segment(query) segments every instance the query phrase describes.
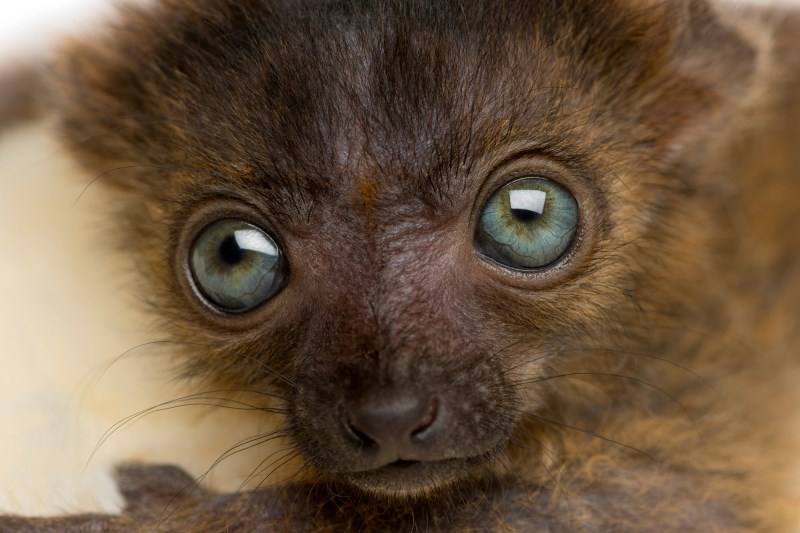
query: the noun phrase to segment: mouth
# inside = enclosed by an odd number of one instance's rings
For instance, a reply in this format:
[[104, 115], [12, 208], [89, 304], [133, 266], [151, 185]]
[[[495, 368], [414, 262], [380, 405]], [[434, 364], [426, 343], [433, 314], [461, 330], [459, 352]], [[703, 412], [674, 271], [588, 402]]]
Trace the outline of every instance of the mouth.
[[455, 485], [470, 480], [483, 480], [497, 471], [497, 461], [505, 454], [515, 418], [511, 416], [503, 416], [500, 423], [487, 423], [479, 414], [488, 411], [499, 417], [498, 401], [486, 391], [491, 398], [466, 400], [438, 387], [433, 393], [418, 384], [388, 383], [344, 396], [339, 390], [325, 391], [311, 390], [313, 394], [304, 395], [296, 410], [291, 411], [295, 418], [293, 425], [300, 451], [315, 467], [316, 472], [334, 484], [382, 499], [414, 501], [439, 496]]
[[470, 477], [476, 471], [486, 467], [492, 454], [488, 453], [478, 456], [427, 461], [407, 460], [401, 459], [372, 470], [349, 472], [341, 475], [343, 479], [362, 490], [373, 494], [412, 499], [433, 494], [443, 490], [462, 479]]

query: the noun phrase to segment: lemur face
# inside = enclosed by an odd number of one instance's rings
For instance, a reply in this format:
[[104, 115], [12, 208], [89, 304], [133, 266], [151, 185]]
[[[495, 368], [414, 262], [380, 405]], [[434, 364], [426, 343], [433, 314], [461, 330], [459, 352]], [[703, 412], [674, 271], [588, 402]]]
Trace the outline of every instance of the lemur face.
[[[732, 84], [716, 87], [699, 78], [704, 61], [684, 62], [691, 45], [656, 7], [646, 12], [618, 3], [389, 2], [350, 8], [333, 3], [218, 2], [166, 2], [152, 11], [131, 10], [108, 43], [79, 46], [64, 65], [63, 126], [87, 165], [101, 172], [125, 194], [126, 247], [148, 281], [147, 299], [181, 343], [186, 372], [232, 389], [280, 396], [286, 409], [286, 427], [302, 457], [323, 475], [381, 494], [417, 495], [471, 476], [503, 459], [524, 417], [558, 408], [561, 389], [545, 379], [562, 358], [625, 332], [625, 321], [650, 300], [678, 305], [682, 296], [675, 285], [656, 295], [644, 292], [678, 270], [690, 273], [702, 252], [687, 258], [674, 238], [704, 215], [679, 210], [691, 193], [691, 158], [675, 146], [701, 145], [693, 121], [718, 116]], [[739, 60], [740, 81], [746, 80], [750, 63]], [[709, 22], [704, 31], [728, 36]]]

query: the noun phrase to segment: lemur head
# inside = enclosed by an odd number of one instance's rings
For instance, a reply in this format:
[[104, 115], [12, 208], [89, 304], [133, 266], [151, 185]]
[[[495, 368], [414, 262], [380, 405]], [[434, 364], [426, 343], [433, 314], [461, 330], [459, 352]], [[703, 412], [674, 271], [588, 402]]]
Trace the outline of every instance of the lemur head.
[[700, 2], [656, 1], [471, 2], [387, 1], [378, 2], [167, 0], [148, 8], [129, 8], [105, 38], [72, 46], [59, 62], [61, 125], [71, 148], [87, 166], [125, 194], [123, 247], [147, 279], [146, 297], [185, 347], [181, 356], [187, 373], [227, 387], [276, 394], [284, 397], [291, 440], [319, 473], [375, 493], [401, 495], [423, 494], [487, 468], [504, 455], [523, 415], [557, 407], [563, 394], [556, 383], [536, 382], [567, 353], [624, 330], [626, 317], [654, 301], [667, 306], [680, 301], [680, 290], [664, 280], [687, 279], [704, 254], [683, 255], [681, 239], [705, 219], [691, 207], [699, 188], [693, 181], [710, 130], [723, 121], [732, 99], [744, 92], [755, 55]]

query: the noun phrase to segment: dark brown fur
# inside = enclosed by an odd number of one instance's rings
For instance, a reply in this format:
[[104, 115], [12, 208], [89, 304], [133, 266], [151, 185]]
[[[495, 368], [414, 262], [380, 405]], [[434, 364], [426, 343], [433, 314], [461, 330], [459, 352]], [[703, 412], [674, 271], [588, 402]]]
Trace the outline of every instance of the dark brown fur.
[[[791, 464], [792, 365], [796, 366], [800, 232], [796, 231], [799, 104], [795, 20], [716, 13], [701, 1], [425, 2], [167, 1], [152, 9], [129, 9], [105, 39], [73, 45], [56, 68], [54, 106], [64, 139], [78, 158], [120, 192], [127, 246], [136, 250], [150, 300], [173, 340], [188, 343], [178, 356], [185, 374], [207, 380], [210, 388], [247, 389], [249, 402], [276, 393], [299, 471], [292, 484], [251, 494], [218, 495], [195, 492], [174, 501], [150, 479], [176, 479], [170, 470], [130, 468], [121, 476], [131, 507], [124, 517], [69, 518], [83, 527], [131, 529], [156, 523], [168, 530], [502, 529], [548, 531], [786, 530], [791, 516], [784, 485]], [[422, 469], [412, 491], [396, 479], [351, 473], [363, 459], [336, 440], [334, 407], [379, 383], [384, 389], [416, 387], [438, 391], [451, 410], [447, 445], [463, 458]], [[509, 273], [478, 258], [473, 243], [475, 218], [487, 195], [516, 175], [547, 175], [568, 185], [583, 209], [579, 243], [562, 267], [529, 276]], [[256, 220], [278, 238], [291, 260], [291, 282], [275, 300], [245, 316], [216, 315], [198, 302], [184, 278], [184, 258], [196, 230], [216, 218], [235, 214]], [[68, 522], [5, 520], [11, 526], [45, 531]], [[758, 37], [772, 31], [773, 46]]]

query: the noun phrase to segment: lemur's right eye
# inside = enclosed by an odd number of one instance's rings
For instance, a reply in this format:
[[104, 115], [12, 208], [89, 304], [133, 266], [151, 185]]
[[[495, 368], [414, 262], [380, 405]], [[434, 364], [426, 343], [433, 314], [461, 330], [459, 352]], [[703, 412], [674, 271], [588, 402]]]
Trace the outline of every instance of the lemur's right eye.
[[516, 180], [502, 187], [489, 199], [481, 215], [476, 234], [476, 240], [481, 253], [504, 266], [521, 270], [534, 270], [547, 267], [555, 262], [566, 253], [576, 236], [579, 220], [579, 208], [576, 199], [567, 189], [555, 182], [541, 177], [529, 177]]
[[209, 304], [223, 311], [238, 313], [249, 311], [273, 297], [285, 286], [289, 276], [288, 265], [284, 255], [273, 238], [260, 228], [238, 219], [223, 219], [210, 224], [202, 230], [191, 247], [189, 259], [189, 266], [196, 289]]

